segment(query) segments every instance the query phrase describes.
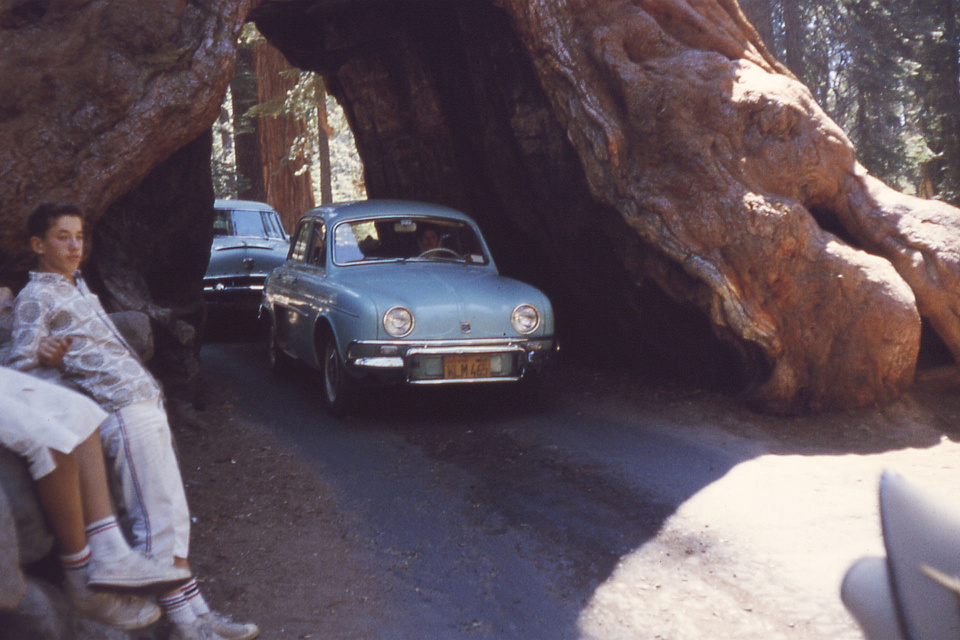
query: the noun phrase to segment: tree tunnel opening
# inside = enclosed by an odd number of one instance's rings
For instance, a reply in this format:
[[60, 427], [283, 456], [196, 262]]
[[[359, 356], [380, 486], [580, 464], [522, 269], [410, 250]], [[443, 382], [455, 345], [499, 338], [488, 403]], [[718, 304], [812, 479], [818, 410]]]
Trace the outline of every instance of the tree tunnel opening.
[[655, 379], [736, 391], [759, 372], [754, 361], [715, 335], [702, 311], [670, 298], [643, 273], [644, 248], [618, 212], [598, 202], [591, 193], [582, 166], [550, 104], [507, 16], [488, 2], [476, 0], [454, 3], [428, 1], [411, 3], [267, 3], [250, 15], [258, 31], [298, 69], [317, 73], [343, 110], [362, 160], [367, 195], [441, 203], [467, 212], [480, 224], [502, 273], [544, 289], [555, 307], [561, 350], [569, 358], [611, 366], [625, 366]]

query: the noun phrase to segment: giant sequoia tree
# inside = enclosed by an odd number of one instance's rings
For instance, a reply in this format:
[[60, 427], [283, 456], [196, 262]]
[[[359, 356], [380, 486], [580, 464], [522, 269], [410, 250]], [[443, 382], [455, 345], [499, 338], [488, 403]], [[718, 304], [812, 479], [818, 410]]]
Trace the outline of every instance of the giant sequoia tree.
[[[772, 410], [850, 406], [890, 400], [911, 383], [918, 353], [921, 314], [960, 359], [959, 211], [944, 204], [900, 195], [871, 177], [857, 164], [851, 143], [786, 68], [770, 55], [734, 0], [370, 0], [363, 2], [273, 0], [261, 2], [250, 15], [264, 34], [297, 66], [321, 72], [349, 116], [366, 168], [369, 194], [439, 200], [469, 210], [491, 232], [503, 266], [546, 284], [570, 324], [632, 348], [674, 354], [693, 370], [695, 353], [735, 361], [754, 400]], [[198, 137], [213, 121], [230, 76], [239, 24], [250, 8], [246, 2], [151, 3], [126, 16], [117, 3], [75, 2], [70, 8], [23, 1], [0, 17], [0, 80], [9, 89], [0, 98], [0, 243], [7, 258], [18, 248], [11, 230], [44, 196], [82, 201], [97, 219], [173, 151]], [[687, 353], [672, 348], [686, 343], [712, 346]]]
[[[813, 404], [872, 401], [893, 395], [911, 380], [919, 332], [918, 312], [925, 314], [956, 355], [960, 356], [958, 312], [957, 210], [943, 204], [904, 197], [866, 175], [856, 162], [850, 142], [812, 100], [808, 91], [768, 54], [734, 2], [602, 2], [571, 0], [559, 3], [508, 2], [523, 38], [534, 51], [541, 80], [574, 143], [596, 196], [614, 206], [644, 239], [660, 251], [664, 287], [699, 304], [718, 330], [741, 342], [759, 346], [773, 369], [755, 393], [772, 406], [792, 405], [805, 396]], [[861, 250], [820, 229], [817, 219], [836, 222]], [[669, 277], [679, 272], [687, 287], [672, 287]], [[551, 10], [563, 13], [565, 20], [551, 19]]]

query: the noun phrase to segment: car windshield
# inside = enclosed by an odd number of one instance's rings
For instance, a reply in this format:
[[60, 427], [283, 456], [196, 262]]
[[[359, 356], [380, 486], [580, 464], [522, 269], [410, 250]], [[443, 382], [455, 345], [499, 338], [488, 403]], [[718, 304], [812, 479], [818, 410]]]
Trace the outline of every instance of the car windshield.
[[286, 239], [278, 215], [275, 211], [239, 210], [217, 210], [215, 214], [214, 227], [214, 235], [223, 236], [241, 236], [267, 238]]
[[468, 264], [487, 264], [488, 260], [474, 227], [463, 221], [441, 218], [416, 218], [397, 217], [343, 222], [335, 227], [334, 240], [334, 263], [347, 264], [381, 261], [453, 261]]

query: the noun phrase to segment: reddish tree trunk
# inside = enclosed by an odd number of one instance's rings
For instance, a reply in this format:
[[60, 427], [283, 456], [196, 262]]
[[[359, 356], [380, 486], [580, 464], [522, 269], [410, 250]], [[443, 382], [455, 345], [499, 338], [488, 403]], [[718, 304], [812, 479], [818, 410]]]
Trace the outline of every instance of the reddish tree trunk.
[[[809, 92], [767, 52], [734, 0], [485, 0], [348, 3], [266, 1], [260, 15], [287, 14], [272, 38], [285, 40], [287, 55], [333, 75], [331, 85], [357, 132], [371, 194], [437, 200], [472, 211], [489, 230], [501, 265], [558, 283], [552, 290], [568, 317], [623, 352], [632, 346], [609, 336], [646, 333], [622, 319], [650, 318], [670, 308], [646, 286], [653, 279], [680, 309], [697, 308], [714, 333], [739, 351], [756, 375], [751, 398], [768, 409], [784, 411], [885, 402], [910, 385], [916, 363], [922, 313], [960, 361], [960, 212], [950, 205], [898, 195], [862, 171], [848, 139], [814, 102]], [[252, 2], [220, 0], [200, 5], [170, 0], [150, 3], [30, 3], [31, 12], [0, 11], [0, 249], [5, 259], [23, 248], [16, 234], [27, 213], [41, 199], [78, 201], [96, 222], [105, 209], [213, 123], [230, 77], [239, 27]], [[286, 202], [289, 194], [310, 192], [278, 177], [266, 198], [288, 215], [298, 215], [308, 202]], [[284, 156], [295, 131], [276, 121], [277, 129], [263, 137], [275, 163]], [[203, 255], [202, 241], [171, 234], [169, 243], [186, 243], [193, 258]], [[666, 334], [686, 326], [672, 311], [660, 318]], [[150, 243], [153, 235], [126, 234], [112, 243]], [[117, 215], [140, 215], [135, 205]]]
[[[290, 160], [289, 155], [294, 141], [306, 132], [306, 123], [303, 118], [282, 113], [278, 115], [260, 116], [260, 139], [263, 179], [266, 189], [266, 201], [279, 212], [288, 231], [292, 231], [299, 217], [314, 205], [313, 193], [309, 169], [305, 168], [306, 159]], [[278, 50], [271, 45], [265, 43], [254, 50], [259, 97], [261, 105], [273, 100], [282, 100], [297, 83], [296, 72]]]
[[[690, 4], [681, 0], [553, 0], [546, 2], [503, 0], [499, 3], [513, 16], [543, 83], [579, 154], [595, 196], [617, 208], [639, 235], [659, 250], [665, 289], [699, 306], [710, 318], [716, 331], [738, 342], [757, 345], [772, 365], [771, 374], [754, 389], [754, 398], [768, 408], [787, 410], [879, 402], [890, 399], [911, 383], [919, 344], [920, 322], [916, 302], [960, 358], [957, 253], [943, 250], [960, 240], [957, 209], [895, 196], [869, 178], [856, 163], [850, 142], [813, 101], [808, 91], [767, 54], [734, 1], [712, 0]], [[882, 257], [853, 248], [819, 227], [810, 211], [836, 216], [859, 242]], [[666, 278], [679, 272], [688, 285], [680, 288]]]
[[[237, 38], [245, 17], [255, 0], [214, 0], [200, 4], [171, 0], [161, 0], [145, 3], [67, 1], [48, 3], [7, 2], [0, 11], [0, 155], [0, 250], [6, 253], [22, 248], [17, 234], [28, 212], [43, 200], [77, 202], [95, 223], [109, 205], [139, 183], [156, 166], [204, 132], [215, 121], [234, 68]], [[31, 4], [34, 10], [18, 12], [17, 5]]]
[[240, 46], [238, 53], [236, 72], [231, 83], [232, 88], [237, 166], [238, 196], [242, 199], [264, 202], [267, 198], [266, 187], [264, 180], [261, 140], [261, 118], [248, 114], [260, 101], [254, 49], [265, 46], [261, 41]]
[[326, 104], [327, 95], [324, 83], [321, 78], [314, 78], [317, 85], [317, 103], [319, 125], [318, 138], [318, 149], [320, 160], [321, 176], [320, 180], [321, 204], [328, 204], [332, 202], [332, 174], [330, 144], [329, 140], [330, 132], [330, 127], [328, 123], [328, 114]]

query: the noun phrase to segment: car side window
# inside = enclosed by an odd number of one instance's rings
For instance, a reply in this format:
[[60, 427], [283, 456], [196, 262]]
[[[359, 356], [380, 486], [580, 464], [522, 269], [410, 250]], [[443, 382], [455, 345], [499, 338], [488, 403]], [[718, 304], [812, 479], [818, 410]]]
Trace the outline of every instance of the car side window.
[[269, 238], [287, 239], [278, 213], [274, 211], [266, 211], [261, 213], [263, 227], [265, 232], [265, 236]]
[[292, 244], [289, 259], [294, 261], [301, 262], [305, 260], [310, 245], [311, 233], [311, 221], [304, 219], [298, 226], [295, 232], [295, 238]]
[[325, 267], [325, 226], [322, 221], [317, 221], [314, 226], [311, 234], [310, 247], [308, 259], [308, 263], [319, 267]]

